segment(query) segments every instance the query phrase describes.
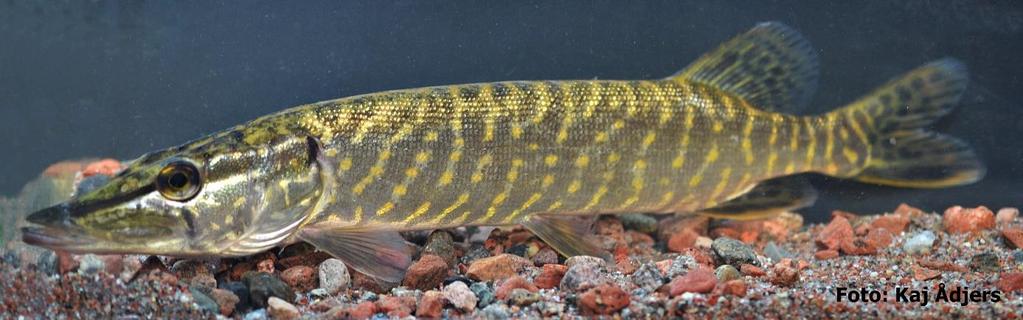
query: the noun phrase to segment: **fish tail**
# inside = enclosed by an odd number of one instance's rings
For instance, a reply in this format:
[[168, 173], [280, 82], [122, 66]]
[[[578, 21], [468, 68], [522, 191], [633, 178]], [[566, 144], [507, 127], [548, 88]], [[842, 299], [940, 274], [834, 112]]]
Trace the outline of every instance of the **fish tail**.
[[853, 178], [863, 182], [902, 187], [923, 188], [937, 188], [968, 184], [981, 180], [986, 170], [982, 162], [967, 143], [953, 137], [928, 130], [935, 121], [952, 111], [958, 102], [968, 82], [967, 70], [962, 63], [954, 59], [947, 58], [927, 64], [894, 79], [857, 101], [830, 114], [843, 119], [846, 125], [859, 131], [867, 141], [868, 157], [861, 169]]

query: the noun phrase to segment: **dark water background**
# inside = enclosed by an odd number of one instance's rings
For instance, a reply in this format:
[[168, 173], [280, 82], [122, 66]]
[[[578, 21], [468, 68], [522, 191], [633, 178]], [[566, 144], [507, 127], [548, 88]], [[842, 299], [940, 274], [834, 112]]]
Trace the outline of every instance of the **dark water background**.
[[886, 2], [812, 1], [788, 2], [675, 1], [627, 2], [617, 1], [363, 1], [287, 2], [27, 1], [2, 0], [0, 10], [0, 194], [12, 195], [53, 161], [90, 156], [105, 156], [128, 159], [156, 149], [171, 146], [290, 106], [380, 90], [459, 83], [506, 80], [603, 78], [608, 79], [658, 78], [674, 73], [704, 52], [760, 21], [778, 20], [800, 30], [819, 51], [822, 70], [819, 89], [812, 103], [814, 111], [822, 112], [849, 102], [895, 75], [945, 55], [961, 59], [971, 68], [971, 85], [960, 108], [936, 126], [970, 142], [989, 164], [988, 177], [976, 185], [940, 190], [912, 190], [881, 187], [820, 177], [813, 178], [823, 195], [816, 206], [804, 211], [810, 220], [820, 221], [834, 208], [873, 214], [893, 209], [900, 201], [939, 211], [951, 205], [1023, 206], [1023, 43], [1023, 4], [1018, 1], [900, 1]]

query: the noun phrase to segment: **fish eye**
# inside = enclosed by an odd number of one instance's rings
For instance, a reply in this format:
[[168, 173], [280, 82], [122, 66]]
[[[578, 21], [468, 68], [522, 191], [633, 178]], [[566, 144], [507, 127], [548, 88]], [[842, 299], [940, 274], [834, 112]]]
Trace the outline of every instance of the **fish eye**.
[[156, 180], [156, 188], [161, 195], [169, 200], [180, 201], [187, 201], [197, 195], [201, 188], [202, 182], [198, 169], [191, 163], [184, 161], [177, 161], [169, 164], [160, 171]]

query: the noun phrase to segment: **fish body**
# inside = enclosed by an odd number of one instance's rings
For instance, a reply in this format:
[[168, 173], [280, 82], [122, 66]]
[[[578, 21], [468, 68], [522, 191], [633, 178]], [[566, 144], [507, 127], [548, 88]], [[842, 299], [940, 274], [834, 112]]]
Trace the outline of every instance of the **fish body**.
[[950, 58], [929, 64], [896, 79], [858, 101], [822, 115], [802, 116], [788, 113], [806, 104], [818, 78], [815, 53], [797, 33], [778, 23], [764, 23], [729, 41], [671, 77], [655, 80], [516, 81], [397, 90], [326, 101], [287, 109], [177, 147], [142, 156], [102, 187], [65, 203], [33, 214], [28, 220], [42, 226], [24, 229], [27, 243], [81, 252], [127, 252], [190, 256], [235, 256], [251, 254], [297, 240], [304, 240], [348, 262], [352, 267], [385, 280], [398, 280], [409, 262], [409, 249], [396, 231], [478, 225], [524, 225], [564, 255], [595, 254], [600, 249], [580, 238], [585, 226], [572, 217], [622, 213], [694, 213], [733, 218], [757, 218], [811, 204], [814, 194], [795, 174], [813, 172], [876, 183], [910, 187], [941, 187], [974, 182], [985, 170], [968, 146], [956, 139], [925, 130], [926, 126], [952, 109], [966, 83], [965, 68]]

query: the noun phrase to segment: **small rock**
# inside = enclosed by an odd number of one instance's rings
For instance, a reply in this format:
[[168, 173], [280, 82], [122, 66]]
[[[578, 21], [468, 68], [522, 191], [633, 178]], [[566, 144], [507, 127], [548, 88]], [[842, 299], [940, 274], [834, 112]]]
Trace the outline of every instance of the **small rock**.
[[448, 232], [443, 230], [434, 230], [428, 237], [425, 245], [422, 251], [422, 255], [434, 255], [441, 258], [450, 266], [455, 266], [457, 261], [455, 253], [454, 242], [452, 235]]
[[753, 277], [760, 277], [766, 275], [766, 271], [756, 266], [749, 264], [740, 265], [740, 272], [746, 275]]
[[196, 260], [181, 260], [174, 262], [170, 269], [179, 279], [188, 280], [199, 274], [210, 274], [209, 268], [204, 261]]
[[570, 258], [566, 261], [567, 269], [559, 285], [562, 290], [573, 291], [582, 291], [610, 281], [604, 277], [605, 260], [599, 258], [590, 256], [576, 256]]
[[506, 278], [516, 275], [523, 271], [533, 267], [533, 263], [522, 257], [511, 254], [502, 254], [497, 256], [479, 259], [472, 263], [468, 268], [466, 275], [470, 278], [479, 281], [488, 281]]
[[544, 289], [550, 289], [559, 286], [565, 273], [567, 272], [568, 268], [567, 266], [558, 264], [544, 264], [541, 272], [534, 280], [534, 284], [538, 287]]
[[718, 267], [715, 271], [715, 276], [719, 282], [727, 282], [731, 280], [737, 279], [741, 277], [741, 275], [737, 269], [734, 266], [725, 264]]
[[879, 249], [886, 248], [891, 244], [894, 239], [892, 233], [888, 229], [882, 228], [874, 228], [869, 231], [865, 237], [866, 241], [871, 243], [874, 247]]
[[390, 296], [385, 296], [377, 302], [377, 306], [380, 311], [393, 318], [399, 318], [408, 317], [411, 313], [416, 303], [415, 298], [408, 296], [404, 297]]
[[70, 272], [74, 271], [79, 267], [79, 263], [70, 253], [63, 251], [58, 251], [57, 254], [57, 263], [58, 269], [60, 274], [66, 274]]
[[474, 296], [478, 298], [477, 307], [485, 307], [489, 305], [495, 301], [495, 297], [493, 289], [485, 282], [476, 282], [469, 287], [472, 292]]
[[534, 292], [538, 291], [538, 288], [527, 280], [517, 275], [503, 281], [496, 290], [495, 294], [496, 298], [500, 300], [504, 300], [508, 298], [511, 292], [516, 289], [524, 289], [530, 292]]
[[714, 240], [712, 248], [716, 255], [725, 263], [735, 265], [740, 265], [744, 263], [748, 263], [752, 264], [756, 262], [756, 254], [750, 246], [740, 241], [725, 237], [721, 237]]
[[850, 255], [872, 255], [877, 253], [877, 248], [874, 243], [873, 243], [863, 238], [858, 237], [854, 238], [844, 240], [840, 247], [841, 252]]
[[255, 272], [251, 271], [243, 275], [243, 281], [249, 289], [249, 296], [254, 306], [261, 307], [266, 307], [269, 297], [276, 297], [288, 301], [292, 301], [295, 295], [292, 289], [284, 282], [270, 274], [262, 272]]
[[739, 297], [744, 297], [747, 293], [747, 286], [744, 280], [738, 279], [728, 281], [723, 284], [722, 292], [725, 294], [731, 295]]
[[210, 312], [214, 314], [218, 314], [221, 312], [220, 307], [217, 302], [206, 294], [199, 290], [191, 289], [190, 292], [192, 296], [193, 301], [201, 308]]
[[558, 256], [557, 252], [550, 248], [543, 248], [535, 254], [532, 258], [532, 260], [535, 266], [540, 267], [549, 264], [554, 264], [558, 263]]
[[482, 309], [480, 317], [484, 319], [509, 319], [510, 316], [506, 307], [499, 304], [492, 304]]
[[999, 289], [1006, 293], [1018, 290], [1023, 290], [1023, 272], [1007, 272], [1001, 274], [998, 281], [996, 285]]
[[936, 239], [936, 235], [932, 231], [926, 230], [918, 233], [909, 238], [903, 245], [903, 249], [906, 253], [911, 255], [918, 254], [925, 254], [930, 253], [933, 245]]
[[918, 281], [924, 281], [934, 279], [940, 277], [942, 273], [941, 271], [922, 267], [918, 266], [912, 266], [913, 274], [913, 278]]
[[473, 244], [469, 249], [460, 259], [461, 263], [466, 265], [470, 265], [476, 261], [484, 258], [491, 257], [491, 252], [481, 245], [477, 244]]
[[223, 289], [213, 289], [210, 293], [210, 297], [218, 304], [220, 315], [228, 316], [232, 314], [240, 300], [238, 296], [231, 291]]
[[[233, 281], [223, 283], [220, 287], [224, 290], [230, 291], [237, 299], [237, 301], [234, 305], [234, 309], [243, 312], [248, 311], [252, 306], [248, 288], [244, 283]], [[224, 305], [223, 301], [218, 298], [216, 294], [213, 294], [213, 298], [220, 304], [223, 312]]]
[[785, 258], [791, 258], [794, 256], [784, 249], [777, 245], [774, 241], [770, 241], [765, 246], [763, 250], [764, 255], [772, 259], [772, 261], [780, 261]]
[[1002, 229], [1002, 235], [1005, 239], [1010, 248], [1023, 248], [1023, 228], [1009, 228], [1007, 227]]
[[624, 228], [637, 231], [644, 233], [652, 233], [657, 231], [657, 219], [645, 214], [623, 214], [618, 216], [619, 219]]
[[881, 228], [886, 230], [893, 234], [899, 234], [904, 231], [911, 219], [906, 215], [894, 214], [886, 214], [875, 219], [871, 224], [871, 228]]
[[916, 218], [925, 214], [922, 210], [911, 206], [905, 203], [902, 203], [895, 209], [894, 214], [901, 215], [908, 218], [912, 219]]
[[[658, 261], [658, 268], [665, 277], [671, 279], [686, 273], [690, 270], [698, 267], [703, 264], [695, 257], [688, 255], [680, 255], [671, 260], [664, 260], [668, 263], [662, 267]], [[712, 266], [708, 266], [710, 269]]]
[[644, 263], [633, 273], [629, 276], [630, 282], [641, 288], [650, 292], [654, 291], [663, 285], [663, 277], [659, 269], [653, 263]]
[[695, 246], [697, 239], [700, 235], [690, 229], [686, 228], [672, 234], [667, 242], [667, 246], [670, 251], [675, 252], [681, 252], [685, 249], [690, 248]]
[[1001, 268], [998, 257], [995, 253], [989, 252], [983, 252], [985, 253], [980, 253], [972, 257], [969, 265], [971, 269], [975, 272], [998, 272]]
[[443, 313], [443, 308], [446, 302], [445, 299], [444, 294], [439, 291], [434, 290], [430, 290], [425, 292], [420, 300], [416, 309], [416, 317], [435, 318], [440, 318]]
[[88, 254], [81, 256], [79, 263], [79, 267], [78, 272], [81, 274], [90, 275], [98, 273], [101, 270], [105, 270], [105, 265], [104, 261], [100, 259], [97, 255], [93, 254]]
[[713, 241], [710, 237], [701, 236], [696, 239], [694, 246], [697, 248], [704, 249], [709, 249], [712, 247]]
[[330, 295], [334, 295], [343, 290], [347, 290], [351, 285], [351, 276], [348, 272], [347, 266], [340, 260], [331, 258], [329, 258], [319, 265], [318, 269], [319, 287], [327, 290]]
[[[445, 298], [460, 311], [468, 313], [475, 309], [478, 303], [476, 294], [463, 282], [454, 282], [444, 287], [443, 292]], [[474, 283], [473, 286], [480, 285], [486, 287], [486, 283]], [[489, 297], [493, 301], [493, 294], [491, 293]]]
[[1013, 255], [1013, 260], [1018, 264], [1023, 264], [1023, 250], [1022, 250], [1016, 249], [1018, 250], [1014, 250]]
[[406, 272], [403, 282], [404, 286], [415, 289], [426, 290], [438, 288], [450, 274], [449, 266], [443, 257], [431, 254], [424, 254], [421, 258], [411, 265]]
[[195, 276], [189, 281], [191, 288], [201, 291], [205, 294], [209, 294], [213, 289], [217, 287], [217, 281], [212, 275], [208, 274], [200, 274]]
[[843, 242], [854, 237], [853, 229], [848, 219], [841, 216], [836, 216], [831, 221], [815, 238], [815, 241], [821, 248], [833, 250], [838, 250]]
[[242, 317], [243, 320], [263, 320], [268, 319], [267, 310], [265, 309], [260, 309], [249, 312]]
[[1002, 225], [1009, 224], [1013, 222], [1019, 214], [1019, 210], [1017, 208], [1009, 207], [999, 209], [996, 215], [996, 223]]
[[270, 297], [267, 302], [268, 306], [267, 311], [271, 318], [276, 319], [281, 319], [285, 320], [298, 319], [300, 315], [299, 309], [287, 301], [274, 297]]
[[361, 319], [367, 319], [371, 317], [379, 311], [375, 303], [371, 301], [364, 301], [351, 308], [348, 312], [347, 316], [342, 318]]
[[510, 305], [523, 306], [528, 306], [538, 301], [542, 298], [538, 293], [530, 291], [526, 289], [520, 288], [516, 288], [511, 291], [508, 295], [507, 300]]
[[835, 250], [820, 250], [815, 253], [815, 258], [819, 260], [827, 260], [836, 258], [839, 256], [839, 252]]
[[798, 281], [800, 277], [799, 272], [799, 268], [790, 261], [784, 261], [775, 264], [772, 270], [773, 274], [770, 280], [771, 283], [782, 286], [788, 286]]
[[630, 302], [630, 297], [628, 293], [616, 286], [609, 284], [605, 284], [588, 290], [579, 297], [579, 307], [583, 315], [610, 315], [628, 306]]
[[670, 295], [673, 297], [687, 292], [700, 293], [708, 293], [712, 291], [716, 285], [717, 280], [714, 274], [707, 270], [702, 268], [695, 268], [684, 275], [673, 279], [670, 284]]
[[301, 292], [309, 291], [317, 287], [318, 283], [319, 284], [317, 271], [311, 267], [307, 266], [303, 266], [298, 266], [292, 267], [283, 271], [280, 276], [283, 281], [293, 288]]
[[984, 206], [970, 209], [964, 208], [960, 206], [954, 206], [946, 210], [943, 217], [943, 224], [946, 231], [950, 233], [965, 233], [976, 232], [995, 227], [995, 220], [994, 213]]

